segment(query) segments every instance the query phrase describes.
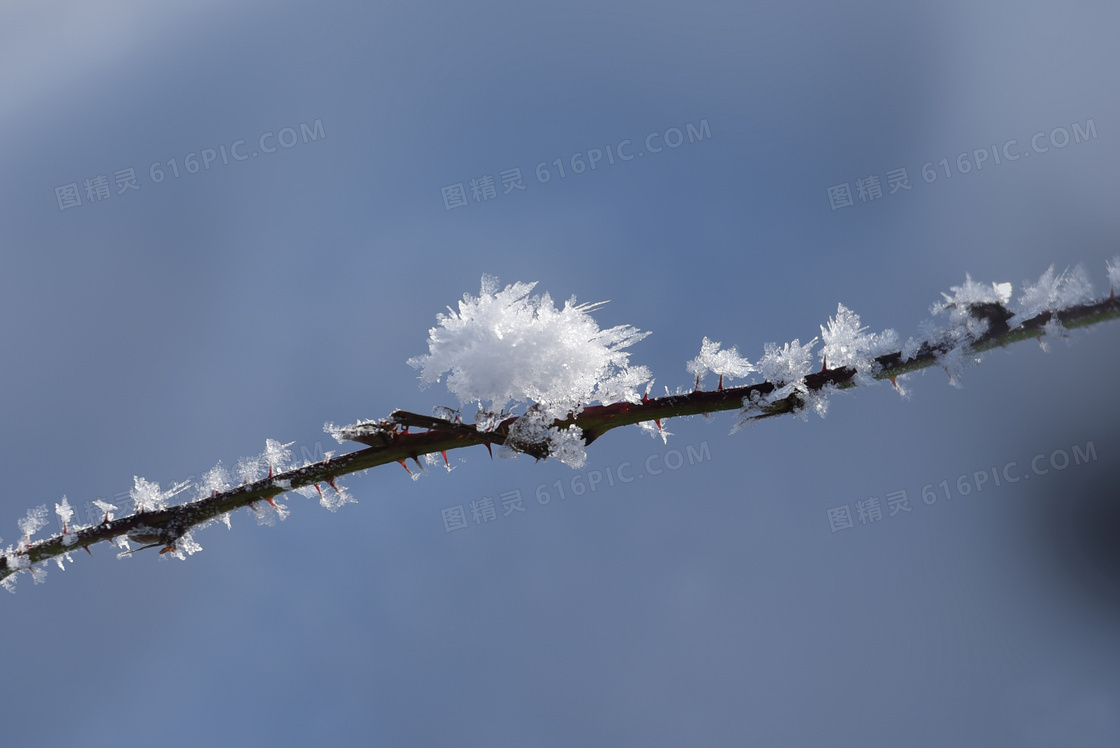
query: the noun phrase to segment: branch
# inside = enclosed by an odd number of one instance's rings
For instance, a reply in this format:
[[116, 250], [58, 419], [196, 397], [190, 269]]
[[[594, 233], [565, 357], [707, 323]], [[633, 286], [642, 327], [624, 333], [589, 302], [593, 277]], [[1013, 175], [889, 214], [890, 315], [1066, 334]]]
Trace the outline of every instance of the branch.
[[[337, 438], [367, 445], [364, 449], [283, 472], [203, 498], [154, 511], [143, 511], [56, 535], [6, 552], [0, 559], [0, 582], [30, 566], [103, 542], [125, 537], [178, 555], [189, 533], [242, 507], [256, 508], [263, 501], [275, 507], [274, 498], [285, 492], [313, 487], [323, 496], [322, 482], [344, 499], [336, 484], [338, 477], [394, 462], [416, 461], [423, 455], [446, 451], [474, 446], [506, 445], [544, 460], [550, 453], [548, 442], [516, 443], [509, 438], [515, 423], [529, 415], [507, 418], [488, 431], [453, 420], [397, 410], [384, 421], [367, 421], [336, 430]], [[854, 367], [825, 368], [805, 377], [798, 390], [779, 399], [770, 399], [783, 383], [762, 382], [744, 386], [692, 392], [588, 407], [550, 424], [553, 431], [579, 427], [584, 445], [590, 445], [605, 433], [618, 427], [672, 418], [739, 409], [745, 422], [802, 411], [813, 396], [823, 396], [829, 389], [851, 389], [863, 381]], [[964, 341], [946, 336], [922, 343], [908, 357], [901, 350], [875, 357], [872, 379], [893, 381], [899, 376], [943, 363], [946, 356], [957, 351], [969, 356], [1031, 338], [1040, 339], [1054, 318], [1065, 328], [1081, 328], [1120, 317], [1120, 300], [1113, 294], [1107, 299], [1040, 314], [1011, 329], [1012, 312], [999, 303], [972, 304], [967, 310], [972, 319], [982, 322], [983, 333]]]

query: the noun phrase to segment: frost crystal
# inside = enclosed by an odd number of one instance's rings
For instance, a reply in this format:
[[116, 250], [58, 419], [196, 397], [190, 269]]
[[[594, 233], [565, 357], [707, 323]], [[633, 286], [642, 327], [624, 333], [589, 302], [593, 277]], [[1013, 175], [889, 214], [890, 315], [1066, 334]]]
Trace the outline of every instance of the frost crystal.
[[1007, 282], [986, 284], [975, 283], [967, 273], [964, 285], [951, 287], [952, 295], [942, 293], [944, 301], [933, 305], [932, 312], [937, 313], [951, 309], [967, 314], [968, 307], [979, 304], [992, 303], [1006, 306], [1012, 296], [1012, 284]]
[[228, 471], [223, 464], [220, 462], [212, 468], [204, 473], [197, 487], [197, 499], [203, 499], [208, 498], [216, 494], [223, 493], [231, 487], [231, 478]]
[[582, 430], [578, 426], [572, 425], [562, 430], [556, 427], [550, 428], [549, 449], [550, 456], [575, 469], [583, 467], [587, 458]]
[[372, 420], [365, 420], [344, 426], [337, 426], [331, 422], [324, 425], [324, 430], [332, 436], [337, 442], [341, 444], [347, 441], [353, 441], [360, 437], [364, 437], [379, 434], [388, 434], [386, 430], [380, 426], [379, 422]]
[[1113, 295], [1120, 291], [1120, 255], [1116, 255], [1111, 261], [1107, 261], [1106, 265], [1111, 291]]
[[19, 520], [18, 524], [23, 534], [23, 545], [29, 543], [31, 536], [47, 524], [48, 511], [46, 505], [41, 505], [28, 510], [26, 518]]
[[823, 345], [819, 354], [825, 364], [830, 368], [851, 367], [857, 371], [856, 381], [861, 384], [869, 384], [877, 366], [874, 359], [896, 349], [898, 344], [897, 333], [889, 329], [877, 334], [868, 334], [865, 327], [861, 327], [859, 316], [842, 304], [838, 304], [836, 317], [830, 318], [827, 326], [821, 326]]
[[687, 370], [695, 376], [697, 389], [707, 373], [715, 374], [722, 379], [743, 378], [755, 369], [748, 359], [741, 357], [735, 346], [728, 350], [720, 350], [721, 343], [703, 337], [700, 355], [686, 363]]
[[69, 505], [67, 497], [63, 495], [61, 504], [55, 504], [55, 510], [65, 531], [68, 527], [70, 519], [74, 516], [74, 509]]
[[779, 348], [776, 344], [767, 343], [764, 348], [764, 355], [757, 365], [759, 373], [769, 382], [777, 388], [768, 399], [774, 401], [782, 399], [795, 392], [806, 392], [804, 378], [812, 372], [812, 348], [818, 342], [815, 337], [803, 346], [797, 338]]
[[1084, 269], [1080, 264], [1071, 271], [1067, 270], [1056, 276], [1052, 264], [1036, 284], [1026, 284], [1015, 308], [1016, 314], [1007, 322], [1012, 329], [1046, 311], [1058, 311], [1093, 299], [1092, 288]]
[[294, 441], [284, 444], [272, 439], [266, 439], [266, 447], [261, 456], [262, 461], [268, 466], [270, 474], [285, 471], [288, 467], [292, 458], [292, 452], [290, 448]]
[[192, 534], [188, 531], [173, 542], [172, 546], [173, 550], [166, 552], [170, 555], [180, 560], [186, 560], [186, 555], [192, 555], [202, 550], [202, 546], [193, 538]]
[[118, 506], [102, 500], [95, 500], [92, 502], [104, 515], [103, 522], [110, 522], [114, 517], [113, 512], [117, 510]]
[[602, 304], [576, 304], [574, 297], [558, 310], [549, 295], [529, 296], [536, 283], [515, 283], [500, 290], [496, 277], [484, 276], [478, 298], [465, 294], [456, 311], [437, 315], [438, 326], [429, 330], [429, 353], [409, 359], [408, 363], [421, 371], [420, 378], [425, 385], [437, 382], [447, 373], [446, 386], [462, 403], [489, 403], [486, 412], [502, 411], [511, 403], [536, 403], [552, 418], [560, 418], [590, 402], [639, 401], [638, 387], [651, 377], [646, 367], [629, 367], [629, 354], [623, 350], [648, 335], [627, 324], [601, 330], [590, 313]]
[[134, 507], [137, 512], [156, 511], [166, 508], [168, 500], [184, 490], [190, 485], [187, 481], [175, 485], [162, 492], [158, 484], [134, 475], [134, 486], [130, 491], [130, 496], [134, 503]]

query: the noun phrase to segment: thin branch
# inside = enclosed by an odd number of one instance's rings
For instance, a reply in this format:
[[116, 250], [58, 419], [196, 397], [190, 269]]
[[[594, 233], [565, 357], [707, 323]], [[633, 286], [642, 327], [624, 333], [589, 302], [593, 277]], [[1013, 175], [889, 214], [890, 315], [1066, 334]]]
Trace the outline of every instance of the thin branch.
[[[142, 512], [50, 537], [14, 550], [23, 563], [13, 568], [7, 556], [0, 558], [0, 581], [30, 565], [129, 534], [165, 551], [173, 551], [184, 534], [239, 508], [269, 502], [282, 493], [323, 483], [332, 491], [338, 477], [394, 462], [418, 461], [419, 456], [479, 445], [505, 444], [517, 417], [509, 417], [490, 432], [454, 421], [397, 410], [386, 421], [362, 423], [342, 430], [343, 438], [368, 445], [364, 449], [297, 468], [194, 501], [154, 511]], [[747, 421], [799, 411], [806, 406], [804, 395], [795, 393], [771, 403], [766, 398], [778, 388], [768, 381], [744, 386], [692, 392], [584, 408], [578, 413], [552, 423], [557, 427], [579, 426], [587, 446], [615, 427], [728, 410], [742, 410]], [[976, 304], [969, 313], [988, 322], [987, 331], [964, 349], [970, 355], [1040, 336], [1054, 315], [1066, 329], [1084, 327], [1120, 317], [1120, 301], [1114, 295], [1103, 301], [1071, 307], [1059, 312], [1045, 312], [1010, 330], [1008, 323], [1013, 314], [1000, 304]], [[899, 351], [876, 357], [875, 380], [890, 379], [936, 365], [958, 343], [926, 343], [909, 359]], [[816, 394], [828, 388], [845, 389], [858, 385], [856, 369], [846, 367], [822, 370], [804, 378], [804, 392]], [[547, 445], [518, 445], [518, 449], [541, 459], [548, 455]], [[410, 427], [427, 429], [421, 432], [409, 432]]]

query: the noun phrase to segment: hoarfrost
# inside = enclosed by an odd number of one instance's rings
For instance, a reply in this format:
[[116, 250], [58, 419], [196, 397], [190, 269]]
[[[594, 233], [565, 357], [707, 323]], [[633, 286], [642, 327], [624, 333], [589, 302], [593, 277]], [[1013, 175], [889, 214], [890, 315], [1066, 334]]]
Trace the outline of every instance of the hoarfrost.
[[270, 439], [266, 439], [266, 448], [260, 457], [269, 468], [270, 473], [281, 472], [285, 471], [289, 467], [292, 457], [292, 452], [290, 448], [294, 442], [283, 444], [276, 440]]
[[1110, 291], [1113, 296], [1120, 291], [1120, 253], [1111, 260], [1106, 262], [1106, 266], [1110, 285]]
[[757, 365], [757, 369], [767, 382], [773, 384], [776, 388], [767, 399], [772, 402], [782, 399], [796, 392], [806, 392], [805, 377], [812, 372], [812, 349], [819, 340], [815, 337], [803, 346], [798, 339], [779, 347], [773, 343], [767, 343], [764, 348], [764, 355]]
[[898, 337], [894, 330], [889, 329], [879, 333], [869, 334], [866, 327], [861, 326], [859, 316], [842, 304], [838, 304], [836, 317], [830, 318], [827, 326], [821, 326], [823, 346], [819, 354], [823, 362], [830, 368], [851, 367], [857, 371], [855, 381], [860, 384], [870, 384], [878, 366], [874, 359], [897, 349]]
[[705, 376], [709, 373], [715, 374], [722, 379], [742, 378], [756, 370], [749, 360], [739, 355], [736, 346], [726, 350], [720, 350], [722, 344], [704, 337], [702, 341], [701, 350], [698, 356], [686, 363], [686, 368], [696, 379], [695, 385], [698, 390]]
[[511, 403], [536, 403], [549, 417], [560, 418], [590, 402], [639, 401], [638, 387], [651, 377], [647, 367], [631, 367], [625, 349], [649, 335], [627, 324], [602, 330], [590, 314], [602, 304], [577, 304], [573, 296], [558, 310], [549, 295], [529, 296], [536, 283], [514, 283], [501, 290], [495, 277], [483, 276], [479, 297], [465, 294], [456, 311], [437, 315], [438, 326], [429, 330], [429, 353], [409, 359], [408, 363], [421, 371], [420, 379], [426, 386], [439, 381], [447, 373], [446, 385], [462, 404], [477, 403], [488, 413], [501, 412]]
[[117, 510], [117, 506], [108, 502], [99, 499], [92, 502], [104, 515], [103, 522], [110, 522], [114, 517], [113, 512]]
[[174, 485], [165, 491], [160, 489], [159, 484], [147, 480], [134, 475], [134, 486], [130, 491], [130, 496], [134, 503], [135, 512], [156, 511], [166, 508], [170, 499], [190, 486], [189, 482], [182, 482]]
[[23, 534], [22, 543], [25, 545], [29, 543], [30, 537], [47, 524], [48, 511], [46, 505], [42, 505], [29, 509], [25, 518], [17, 522]]
[[1016, 314], [1007, 322], [1012, 329], [1046, 311], [1057, 311], [1089, 301], [1093, 298], [1092, 288], [1084, 268], [1079, 264], [1071, 271], [1067, 270], [1056, 276], [1052, 264], [1035, 284], [1024, 284], [1024, 289], [1014, 309]]

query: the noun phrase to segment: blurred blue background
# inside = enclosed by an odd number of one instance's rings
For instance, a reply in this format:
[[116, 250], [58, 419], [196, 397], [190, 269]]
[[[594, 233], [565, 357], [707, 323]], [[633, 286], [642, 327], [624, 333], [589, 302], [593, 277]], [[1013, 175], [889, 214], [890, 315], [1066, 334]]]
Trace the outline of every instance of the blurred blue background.
[[[556, 299], [611, 300], [596, 318], [653, 331], [631, 357], [654, 370], [657, 392], [691, 384], [685, 366], [706, 335], [757, 360], [765, 343], [812, 338], [843, 301], [871, 327], [913, 336], [939, 294], [965, 279], [1020, 282], [1082, 261], [1105, 295], [1104, 261], [1118, 252], [1120, 9], [1113, 3], [976, 3], [568, 4], [150, 3], [8, 2], [0, 9], [1, 455], [0, 535], [10, 544], [28, 507], [120, 499], [136, 474], [167, 485], [262, 451], [266, 437], [293, 442], [298, 456], [338, 448], [321, 426], [456, 403], [442, 387], [422, 391], [405, 359], [426, 352], [427, 329], [486, 273], [533, 282]], [[164, 745], [704, 745], [1113, 746], [1120, 731], [1120, 567], [1115, 376], [1120, 328], [1108, 324], [1044, 352], [1032, 342], [991, 354], [954, 389], [938, 369], [910, 378], [908, 401], [885, 385], [834, 397], [827, 419], [778, 419], [730, 436], [734, 414], [669, 422], [668, 445], [635, 429], [612, 432], [590, 448], [587, 467], [489, 459], [481, 448], [450, 454], [455, 471], [432, 470], [416, 483], [393, 465], [345, 481], [359, 501], [333, 514], [297, 496], [287, 522], [264, 528], [245, 512], [196, 536], [206, 550], [183, 563], [146, 552], [121, 561], [106, 544], [4, 597], [0, 743], [115, 745], [144, 737]], [[448, 532], [443, 511], [493, 498], [497, 517]], [[499, 496], [516, 492], [525, 511], [505, 514]], [[837, 530], [828, 510], [847, 506], [852, 526]], [[858, 513], [870, 497], [881, 502], [881, 519]], [[887, 506], [903, 490], [909, 511]]]

